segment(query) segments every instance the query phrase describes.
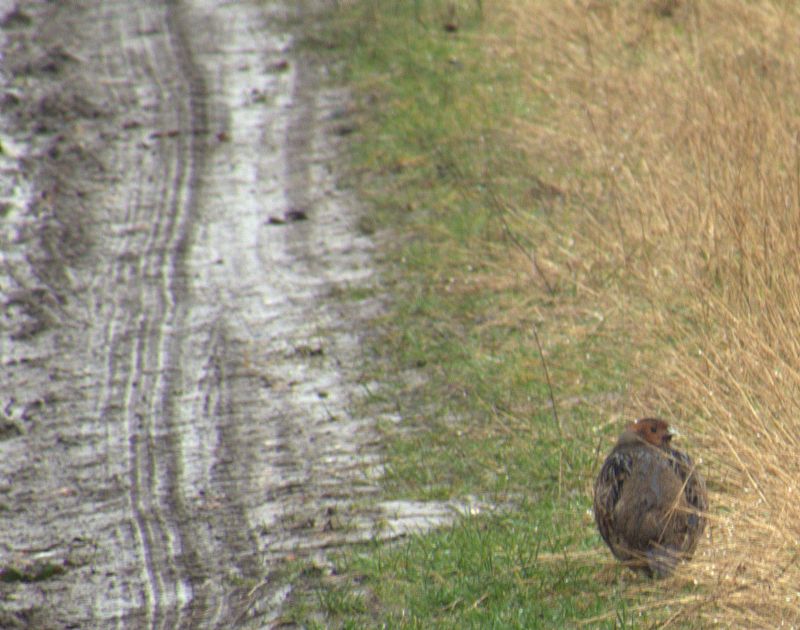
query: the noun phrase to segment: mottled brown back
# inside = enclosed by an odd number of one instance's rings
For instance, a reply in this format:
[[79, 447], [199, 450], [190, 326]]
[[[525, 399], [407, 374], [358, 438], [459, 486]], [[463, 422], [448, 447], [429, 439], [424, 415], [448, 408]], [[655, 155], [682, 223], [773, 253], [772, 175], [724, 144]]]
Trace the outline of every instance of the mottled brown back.
[[678, 560], [690, 558], [705, 527], [706, 518], [702, 515], [707, 509], [707, 495], [704, 482], [688, 455], [668, 446], [656, 447], [645, 442], [633, 432], [626, 431], [605, 461], [595, 482], [594, 497], [594, 512], [600, 534], [615, 556], [632, 567], [659, 576], [670, 575]]

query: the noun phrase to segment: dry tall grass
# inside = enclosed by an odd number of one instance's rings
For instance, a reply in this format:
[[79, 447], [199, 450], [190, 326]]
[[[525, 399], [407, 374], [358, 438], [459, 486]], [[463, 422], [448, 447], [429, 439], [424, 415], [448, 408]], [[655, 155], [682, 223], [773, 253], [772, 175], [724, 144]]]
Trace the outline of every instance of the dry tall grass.
[[[558, 214], [534, 221], [524, 208], [512, 214], [513, 229], [534, 239], [544, 228], [556, 234], [537, 251], [538, 263], [552, 284], [576, 284], [590, 299], [625, 312], [637, 341], [655, 340], [660, 353], [644, 363], [652, 385], [636, 394], [642, 411], [661, 410], [696, 438], [691, 451], [700, 456], [712, 490], [713, 524], [696, 560], [669, 583], [657, 585], [676, 616], [743, 627], [774, 627], [800, 624], [800, 452], [800, 80], [800, 8], [793, 2], [728, 0], [585, 0], [507, 0], [489, 12], [503, 36], [488, 42], [498, 63], [518, 64], [533, 114], [523, 113], [505, 140], [526, 151], [534, 163], [552, 165], [542, 176], [564, 193], [571, 207], [580, 209], [560, 228]], [[681, 590], [689, 581], [697, 585], [689, 597]]]

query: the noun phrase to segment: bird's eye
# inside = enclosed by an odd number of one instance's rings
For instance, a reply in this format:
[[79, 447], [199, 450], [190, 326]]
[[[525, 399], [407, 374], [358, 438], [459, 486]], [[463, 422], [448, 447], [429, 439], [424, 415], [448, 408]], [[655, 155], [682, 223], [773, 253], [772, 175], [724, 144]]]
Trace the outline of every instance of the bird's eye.
[[657, 428], [654, 426], [651, 427], [651, 432], [654, 433], [658, 432], [657, 431]]

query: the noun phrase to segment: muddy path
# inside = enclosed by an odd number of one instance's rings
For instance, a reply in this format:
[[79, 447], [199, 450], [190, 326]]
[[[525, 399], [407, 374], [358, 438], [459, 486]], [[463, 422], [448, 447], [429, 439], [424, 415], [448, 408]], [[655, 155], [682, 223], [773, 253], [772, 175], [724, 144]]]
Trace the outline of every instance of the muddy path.
[[368, 471], [378, 460], [372, 421], [351, 412], [366, 380], [359, 363], [360, 332], [379, 307], [376, 301], [340, 298], [373, 282], [370, 239], [357, 230], [358, 211], [350, 194], [337, 188], [334, 168], [338, 145], [349, 128], [346, 95], [328, 84], [324, 62], [294, 46], [284, 24], [313, 18], [313, 3], [122, 0], [36, 0], [2, 5], [3, 67], [0, 174], [1, 277], [0, 362], [0, 627], [73, 628], [138, 627], [168, 628], [265, 627], [278, 618], [290, 586], [272, 578], [278, 561], [372, 535], [363, 509], [375, 490]]

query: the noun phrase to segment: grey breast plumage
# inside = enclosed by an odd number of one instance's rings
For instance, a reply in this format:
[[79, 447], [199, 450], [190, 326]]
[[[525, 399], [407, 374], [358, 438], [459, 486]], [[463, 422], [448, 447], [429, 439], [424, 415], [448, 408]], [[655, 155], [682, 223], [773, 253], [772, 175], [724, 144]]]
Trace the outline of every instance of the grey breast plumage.
[[595, 517], [601, 536], [616, 557], [633, 568], [660, 577], [671, 574], [679, 560], [691, 558], [707, 522], [704, 514], [708, 507], [705, 483], [688, 455], [670, 447], [657, 447], [644, 442], [635, 433], [625, 432], [602, 466], [595, 483], [594, 506]]

